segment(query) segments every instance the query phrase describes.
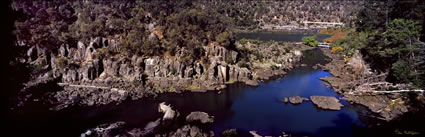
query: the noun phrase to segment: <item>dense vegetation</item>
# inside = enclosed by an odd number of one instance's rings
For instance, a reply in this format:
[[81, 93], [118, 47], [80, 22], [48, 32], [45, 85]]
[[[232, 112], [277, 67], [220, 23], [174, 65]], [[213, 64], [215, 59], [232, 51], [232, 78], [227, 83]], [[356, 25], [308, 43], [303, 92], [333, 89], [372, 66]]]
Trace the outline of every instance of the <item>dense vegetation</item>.
[[304, 37], [302, 38], [302, 42], [306, 45], [313, 47], [317, 47], [319, 43], [316, 36], [306, 36], [308, 37]]
[[[200, 56], [202, 47], [212, 42], [217, 41], [220, 45], [230, 48], [234, 41], [233, 35], [228, 28], [231, 27], [232, 19], [219, 14], [215, 8], [204, 8], [201, 3], [193, 3], [189, 1], [130, 1], [126, 2], [118, 1], [75, 1], [71, 2], [61, 1], [50, 2], [44, 1], [15, 1], [11, 6], [16, 12], [18, 18], [15, 22], [15, 33], [19, 42], [29, 46], [35, 46], [45, 49], [46, 53], [53, 53], [58, 49], [60, 45], [65, 44], [72, 46], [76, 46], [78, 41], [85, 43], [94, 38], [99, 37], [118, 40], [121, 44], [118, 51], [126, 54], [130, 56], [135, 54], [148, 56], [161, 55], [166, 52], [172, 55], [180, 51], [184, 54], [196, 58]], [[106, 55], [115, 54], [117, 51], [103, 51]]]
[[363, 9], [359, 12], [357, 21], [356, 22], [356, 30], [352, 32], [345, 38], [335, 42], [334, 46], [342, 47], [345, 55], [351, 56], [355, 50], [360, 50], [365, 59], [371, 66], [375, 70], [379, 72], [389, 72], [387, 80], [398, 83], [413, 83], [414, 87], [419, 88], [425, 87], [425, 45], [424, 41], [425, 31], [425, 17], [423, 13], [425, 13], [425, 1], [419, 0], [412, 0], [408, 1], [390, 1], [386, 2], [376, 1], [366, 1]]

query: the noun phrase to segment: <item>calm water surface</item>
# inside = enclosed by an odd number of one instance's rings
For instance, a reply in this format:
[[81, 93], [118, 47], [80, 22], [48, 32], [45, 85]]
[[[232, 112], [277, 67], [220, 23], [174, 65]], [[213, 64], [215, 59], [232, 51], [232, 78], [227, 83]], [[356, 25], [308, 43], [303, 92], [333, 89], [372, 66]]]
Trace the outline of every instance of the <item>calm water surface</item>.
[[249, 135], [247, 131], [256, 130], [261, 135], [267, 135], [278, 136], [282, 131], [296, 135], [323, 136], [329, 137], [334, 136], [353, 136], [356, 129], [365, 127], [359, 119], [367, 115], [365, 109], [359, 106], [350, 105], [347, 102], [341, 101], [345, 106], [339, 111], [331, 111], [319, 109], [309, 101], [298, 105], [286, 104], [280, 101], [285, 97], [296, 96], [309, 97], [313, 95], [333, 96], [340, 97], [331, 89], [326, 87], [325, 85], [319, 78], [332, 75], [320, 69], [312, 69], [312, 65], [319, 62], [323, 62], [324, 58], [320, 51], [316, 49], [306, 53], [307, 57], [303, 61], [308, 66], [295, 68], [282, 78], [260, 83], [259, 87], [251, 87], [241, 84], [236, 84], [230, 85], [220, 94], [216, 91], [201, 93], [163, 94], [154, 99], [150, 98], [133, 101], [126, 101], [118, 105], [112, 104], [95, 107], [74, 107], [57, 112], [51, 112], [38, 105], [31, 105], [14, 113], [11, 120], [15, 123], [9, 126], [22, 129], [26, 131], [18, 134], [37, 136], [78, 136], [87, 129], [105, 123], [120, 121], [125, 121], [131, 127], [138, 127], [143, 128], [147, 122], [156, 120], [162, 116], [158, 111], [157, 107], [160, 102], [167, 102], [180, 112], [180, 119], [182, 122], [186, 115], [193, 111], [203, 111], [215, 116], [215, 121], [210, 127], [217, 135], [225, 129], [236, 128], [243, 135]]

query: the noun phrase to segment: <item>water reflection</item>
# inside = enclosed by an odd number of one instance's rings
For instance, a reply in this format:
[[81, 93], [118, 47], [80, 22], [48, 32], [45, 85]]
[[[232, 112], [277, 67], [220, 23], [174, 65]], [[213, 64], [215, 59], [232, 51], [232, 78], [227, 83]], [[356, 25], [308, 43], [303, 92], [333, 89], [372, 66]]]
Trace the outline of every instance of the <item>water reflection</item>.
[[[235, 128], [241, 131], [242, 135], [249, 135], [248, 131], [255, 130], [262, 135], [267, 135], [278, 136], [283, 131], [293, 134], [307, 135], [312, 136], [352, 136], [353, 128], [363, 125], [358, 121], [359, 117], [356, 111], [362, 110], [361, 108], [353, 107], [346, 102], [342, 102], [345, 106], [339, 111], [329, 111], [319, 109], [310, 102], [305, 102], [299, 105], [285, 104], [279, 101], [285, 97], [296, 96], [309, 97], [313, 95], [338, 96], [332, 89], [326, 87], [319, 78], [332, 75], [321, 70], [312, 69], [313, 63], [307, 63], [307, 67], [299, 67], [294, 69], [281, 79], [263, 82], [257, 87], [251, 87], [241, 84], [233, 84], [219, 94], [216, 92], [196, 93], [164, 94], [155, 99], [149, 98], [133, 101], [127, 101], [118, 105], [112, 104], [95, 107], [75, 107], [58, 112], [48, 112], [48, 114], [38, 113], [30, 113], [34, 111], [23, 111], [21, 116], [17, 117], [16, 127], [32, 129], [30, 133], [35, 136], [41, 135], [48, 136], [61, 136], [65, 133], [70, 136], [77, 136], [88, 128], [92, 128], [98, 125], [111, 122], [124, 121], [129, 124], [129, 127], [136, 127], [143, 128], [149, 121], [153, 121], [160, 117], [157, 107], [160, 102], [166, 102], [173, 105], [172, 106], [181, 113], [179, 121], [184, 121], [185, 116], [194, 111], [203, 111], [215, 116], [215, 122], [210, 126], [216, 135], [226, 129]], [[312, 54], [303, 60], [304, 63], [309, 62], [321, 54], [315, 52], [320, 50], [313, 50], [306, 53]], [[34, 106], [30, 109], [36, 109]], [[37, 118], [33, 119], [32, 115]]]

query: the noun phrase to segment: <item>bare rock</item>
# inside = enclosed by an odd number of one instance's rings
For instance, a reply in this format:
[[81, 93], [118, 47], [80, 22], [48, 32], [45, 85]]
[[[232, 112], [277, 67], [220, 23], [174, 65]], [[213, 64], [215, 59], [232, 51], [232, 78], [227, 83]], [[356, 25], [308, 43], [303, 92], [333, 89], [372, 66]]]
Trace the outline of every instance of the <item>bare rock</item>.
[[208, 113], [196, 111], [197, 112], [192, 112], [186, 117], [186, 121], [191, 122], [196, 121], [200, 121], [202, 123], [212, 123], [214, 121], [214, 117], [213, 116], [209, 116], [209, 114]]
[[247, 85], [254, 86], [255, 86], [255, 87], [259, 85], [259, 83], [255, 80], [248, 80], [245, 82]]
[[319, 108], [323, 109], [336, 110], [340, 110], [343, 106], [339, 101], [337, 98], [328, 96], [311, 96], [310, 99], [312, 100], [313, 104], [317, 105]]
[[178, 112], [176, 112], [176, 111], [172, 109], [170, 105], [166, 105], [165, 102], [163, 102], [159, 104], [159, 112], [161, 112], [165, 113], [163, 117], [163, 120], [171, 120], [175, 118], [178, 114]]
[[308, 101], [308, 98], [306, 98], [298, 96], [292, 96], [294, 97], [289, 97], [289, 102], [292, 104], [300, 104], [304, 101]]
[[117, 131], [122, 130], [123, 126], [124, 124], [125, 126], [125, 122], [118, 122], [114, 123], [108, 124], [103, 124], [98, 126], [95, 128], [90, 129], [80, 135], [81, 137], [92, 136], [106, 137], [107, 136], [114, 136], [114, 134], [120, 134], [115, 131]]

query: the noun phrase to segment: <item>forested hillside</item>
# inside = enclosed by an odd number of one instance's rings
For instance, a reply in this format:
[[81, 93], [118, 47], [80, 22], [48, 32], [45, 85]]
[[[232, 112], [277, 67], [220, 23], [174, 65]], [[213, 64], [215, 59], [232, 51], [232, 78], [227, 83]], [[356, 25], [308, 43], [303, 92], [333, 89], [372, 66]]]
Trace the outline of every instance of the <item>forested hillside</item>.
[[376, 72], [385, 73], [389, 73], [387, 80], [391, 82], [400, 83], [411, 83], [413, 87], [419, 88], [423, 88], [425, 83], [425, 66], [424, 62], [425, 56], [425, 43], [423, 42], [425, 39], [425, 14], [425, 2], [420, 0], [411, 0], [409, 1], [390, 1], [386, 2], [376, 1], [366, 1], [363, 6], [358, 15], [356, 23], [355, 31], [351, 32], [346, 38], [338, 41], [333, 45], [336, 47], [343, 47], [344, 51], [347, 56], [352, 56], [355, 50], [360, 50], [364, 58]]

